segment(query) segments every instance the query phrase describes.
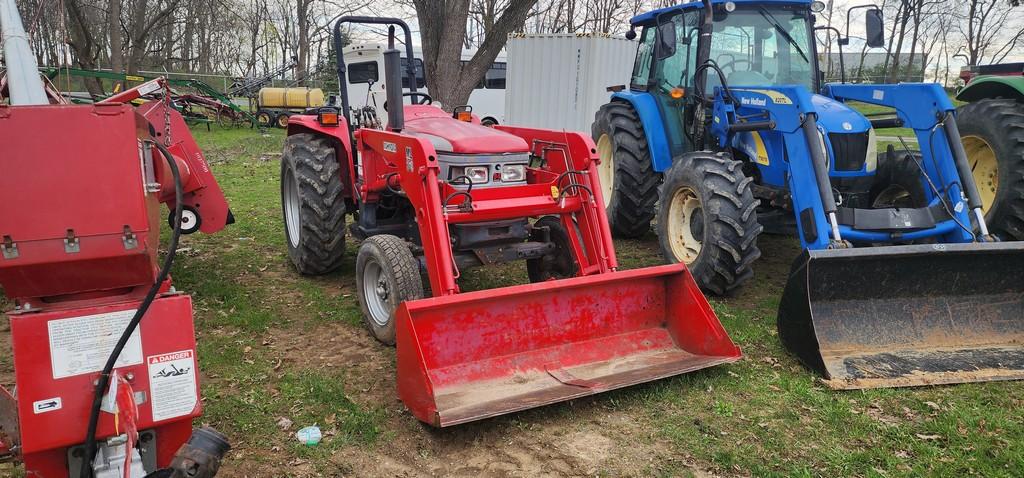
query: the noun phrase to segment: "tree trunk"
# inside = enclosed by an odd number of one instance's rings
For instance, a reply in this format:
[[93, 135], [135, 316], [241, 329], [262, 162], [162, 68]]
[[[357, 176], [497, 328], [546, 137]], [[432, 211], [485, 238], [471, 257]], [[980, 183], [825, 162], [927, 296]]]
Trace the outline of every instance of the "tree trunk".
[[[113, 73], [124, 73], [125, 71], [122, 28], [121, 23], [121, 0], [109, 0], [108, 6], [107, 23], [108, 37], [110, 53], [110, 67]], [[117, 81], [113, 83], [115, 90], [119, 90], [124, 87], [123, 82]]]
[[464, 65], [461, 59], [462, 43], [466, 33], [470, 2], [466, 0], [413, 0], [419, 19], [432, 19], [437, 21], [420, 21], [423, 55], [427, 84], [435, 101], [439, 102], [445, 110], [450, 111], [457, 106], [466, 104], [474, 87], [483, 77], [504, 45], [509, 34], [523, 25], [536, 0], [513, 0], [494, 23], [491, 31], [485, 32], [485, 38], [473, 58]]
[[297, 12], [297, 43], [296, 47], [297, 53], [297, 65], [295, 69], [295, 78], [305, 83], [308, 72], [308, 67], [310, 44], [309, 34], [310, 32], [310, 24], [309, 7], [312, 0], [296, 0]]

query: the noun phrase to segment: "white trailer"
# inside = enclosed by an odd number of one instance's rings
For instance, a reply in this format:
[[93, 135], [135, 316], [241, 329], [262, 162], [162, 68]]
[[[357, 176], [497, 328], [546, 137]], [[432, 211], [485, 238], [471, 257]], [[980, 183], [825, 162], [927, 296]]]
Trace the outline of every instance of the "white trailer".
[[590, 132], [597, 110], [610, 99], [609, 86], [628, 85], [637, 49], [637, 42], [604, 34], [518, 34], [510, 36], [507, 45], [507, 76], [505, 102], [506, 123], [511, 125], [572, 131]]

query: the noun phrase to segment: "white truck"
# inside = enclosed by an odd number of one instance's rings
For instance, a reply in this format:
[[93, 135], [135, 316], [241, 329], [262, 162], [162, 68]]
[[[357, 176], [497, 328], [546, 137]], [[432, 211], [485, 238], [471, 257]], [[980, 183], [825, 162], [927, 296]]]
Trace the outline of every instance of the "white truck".
[[506, 124], [538, 128], [590, 132], [597, 110], [610, 99], [609, 86], [628, 85], [637, 48], [637, 42], [605, 34], [515, 34], [510, 36], [507, 45], [507, 71], [505, 103]]

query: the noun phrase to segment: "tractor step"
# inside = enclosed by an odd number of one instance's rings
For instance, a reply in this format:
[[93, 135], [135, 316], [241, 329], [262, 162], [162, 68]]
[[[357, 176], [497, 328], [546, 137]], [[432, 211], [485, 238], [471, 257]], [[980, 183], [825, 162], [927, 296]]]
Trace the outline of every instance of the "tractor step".
[[405, 302], [397, 312], [398, 395], [417, 418], [440, 428], [668, 377], [740, 359], [740, 355], [685, 267], [681, 264], [603, 274]]
[[1024, 243], [975, 243], [971, 244], [936, 244], [808, 251], [797, 259], [780, 303], [778, 322], [781, 341], [806, 365], [824, 376], [829, 387], [840, 389], [877, 388], [1019, 379], [1024, 378], [1024, 281], [1020, 281], [1020, 271], [1024, 270]]

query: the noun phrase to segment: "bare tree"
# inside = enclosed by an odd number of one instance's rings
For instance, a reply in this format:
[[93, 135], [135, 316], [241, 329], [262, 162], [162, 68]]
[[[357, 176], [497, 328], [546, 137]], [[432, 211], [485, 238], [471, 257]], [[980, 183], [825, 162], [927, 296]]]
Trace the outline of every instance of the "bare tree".
[[536, 0], [509, 0], [509, 4], [497, 17], [474, 56], [464, 64], [461, 58], [463, 42], [466, 35], [471, 0], [413, 0], [418, 15], [422, 44], [423, 58], [428, 86], [435, 99], [448, 109], [466, 103], [474, 87], [484, 75], [505, 44], [508, 34], [522, 27]]
[[986, 61], [996, 63], [1004, 60], [1014, 49], [1024, 35], [1024, 13], [1020, 0], [966, 0], [963, 4], [966, 12], [958, 28], [965, 46], [965, 52], [970, 64], [978, 64]]

